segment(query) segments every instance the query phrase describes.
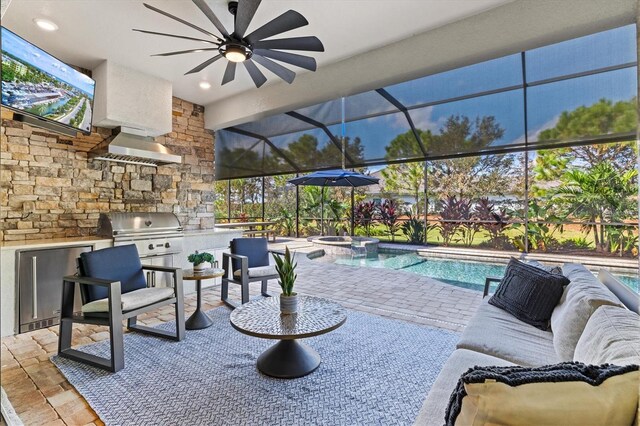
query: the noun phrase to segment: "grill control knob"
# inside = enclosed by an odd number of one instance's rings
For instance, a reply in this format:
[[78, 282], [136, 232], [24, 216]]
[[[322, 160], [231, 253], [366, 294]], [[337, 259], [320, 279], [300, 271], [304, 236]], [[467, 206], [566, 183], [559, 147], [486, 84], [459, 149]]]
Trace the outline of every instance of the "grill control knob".
[[171, 246], [172, 245], [168, 242], [164, 244], [165, 249], [166, 248], [170, 248]]
[[149, 250], [153, 250], [154, 249], [154, 245], [153, 244], [149, 244], [148, 248]]

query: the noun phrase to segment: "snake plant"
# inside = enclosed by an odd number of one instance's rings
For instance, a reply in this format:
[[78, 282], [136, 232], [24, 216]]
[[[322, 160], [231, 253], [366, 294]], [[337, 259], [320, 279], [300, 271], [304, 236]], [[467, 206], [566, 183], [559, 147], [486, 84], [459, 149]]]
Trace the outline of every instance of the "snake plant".
[[276, 263], [276, 270], [280, 278], [279, 283], [282, 289], [282, 295], [287, 296], [292, 296], [296, 294], [293, 290], [294, 284], [297, 277], [295, 270], [298, 264], [294, 262], [294, 257], [286, 246], [284, 256], [277, 253], [273, 253], [273, 256]]

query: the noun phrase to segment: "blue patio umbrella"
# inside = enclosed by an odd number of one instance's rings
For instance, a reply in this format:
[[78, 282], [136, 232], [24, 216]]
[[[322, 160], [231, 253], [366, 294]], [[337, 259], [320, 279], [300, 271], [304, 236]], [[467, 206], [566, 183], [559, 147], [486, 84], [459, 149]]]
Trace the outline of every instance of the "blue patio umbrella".
[[[338, 170], [319, 171], [311, 173], [307, 175], [291, 179], [288, 182], [298, 186], [300, 185], [317, 186], [326, 187], [324, 186], [339, 187], [355, 187], [366, 186], [379, 183], [379, 179], [359, 173], [342, 169], [336, 169]], [[321, 193], [321, 235], [324, 235], [324, 187]]]

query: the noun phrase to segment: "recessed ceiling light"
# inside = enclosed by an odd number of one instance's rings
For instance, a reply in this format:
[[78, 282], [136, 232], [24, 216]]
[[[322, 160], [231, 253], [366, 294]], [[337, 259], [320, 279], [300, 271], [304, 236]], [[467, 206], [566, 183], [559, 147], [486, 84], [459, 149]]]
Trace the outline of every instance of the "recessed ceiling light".
[[41, 29], [47, 31], [54, 31], [58, 30], [59, 27], [53, 22], [49, 20], [41, 18], [36, 18], [32, 21]]
[[210, 83], [206, 81], [203, 81], [199, 83], [200, 88], [206, 90], [210, 89], [211, 88], [211, 84]]

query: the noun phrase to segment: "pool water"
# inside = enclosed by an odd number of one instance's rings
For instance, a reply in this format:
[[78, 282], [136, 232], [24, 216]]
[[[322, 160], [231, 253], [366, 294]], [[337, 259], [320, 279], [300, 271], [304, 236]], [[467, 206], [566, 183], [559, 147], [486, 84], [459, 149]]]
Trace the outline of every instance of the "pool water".
[[[507, 265], [502, 264], [488, 263], [437, 258], [427, 258], [414, 253], [399, 254], [379, 253], [377, 257], [366, 257], [336, 256], [329, 258], [337, 264], [362, 267], [379, 268], [399, 270], [410, 272], [436, 279], [443, 282], [464, 288], [483, 291], [486, 277], [503, 277]], [[632, 276], [615, 274], [618, 279], [633, 290], [638, 292], [639, 284], [639, 276]]]

